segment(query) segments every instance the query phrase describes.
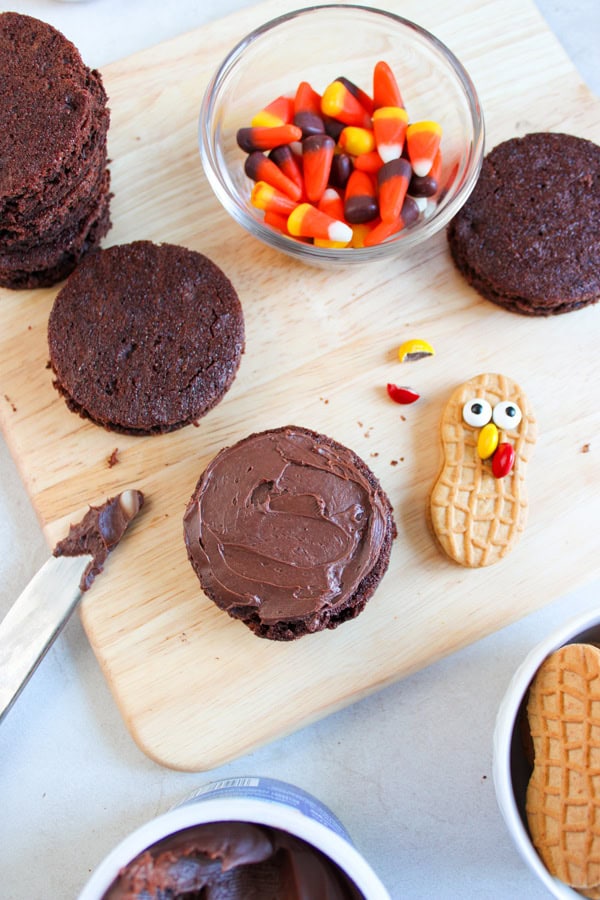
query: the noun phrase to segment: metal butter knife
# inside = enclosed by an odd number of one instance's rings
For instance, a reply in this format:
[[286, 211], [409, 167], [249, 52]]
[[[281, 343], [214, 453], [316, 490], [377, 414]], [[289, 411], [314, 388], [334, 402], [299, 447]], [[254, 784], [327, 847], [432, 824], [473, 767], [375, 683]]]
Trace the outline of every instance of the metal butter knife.
[[59, 634], [95, 576], [102, 570], [105, 559], [121, 538], [130, 522], [137, 514], [143, 503], [142, 492], [130, 490], [106, 501], [101, 507], [91, 507], [80, 523], [70, 527], [69, 535], [56, 546], [53, 556], [44, 564], [14, 603], [0, 624], [0, 722], [11, 707], [40, 662]]

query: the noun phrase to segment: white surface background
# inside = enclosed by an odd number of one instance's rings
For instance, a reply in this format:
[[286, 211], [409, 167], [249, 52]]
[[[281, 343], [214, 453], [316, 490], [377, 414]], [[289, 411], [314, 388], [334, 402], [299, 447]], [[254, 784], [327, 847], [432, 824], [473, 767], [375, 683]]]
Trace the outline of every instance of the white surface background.
[[[76, 897], [88, 874], [123, 836], [200, 785], [217, 777], [244, 774], [272, 775], [292, 782], [315, 794], [335, 811], [394, 898], [487, 898], [543, 900], [549, 896], [521, 861], [507, 833], [496, 804], [492, 779], [492, 738], [495, 714], [511, 675], [531, 647], [550, 630], [580, 612], [600, 605], [600, 584], [596, 583], [327, 719], [208, 774], [178, 773], [159, 767], [140, 752], [124, 726], [76, 615], [0, 726], [0, 900], [65, 900]], [[24, 0], [2, 7], [33, 15], [54, 24], [78, 46], [86, 63], [95, 68], [250, 4], [239, 0], [100, 0], [82, 3]], [[0, 617], [49, 554], [37, 521], [4, 442], [0, 437]], [[597, 0], [537, 0], [539, 7], [588, 85], [600, 95], [600, 12]]]

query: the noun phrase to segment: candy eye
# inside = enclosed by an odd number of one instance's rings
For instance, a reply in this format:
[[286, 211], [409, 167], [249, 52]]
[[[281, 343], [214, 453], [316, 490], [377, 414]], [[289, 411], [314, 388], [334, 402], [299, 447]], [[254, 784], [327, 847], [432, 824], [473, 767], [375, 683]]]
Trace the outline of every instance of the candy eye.
[[492, 408], [488, 401], [482, 398], [475, 398], [467, 401], [464, 405], [462, 411], [463, 419], [466, 424], [475, 427], [481, 427], [488, 423], [492, 417]]
[[510, 430], [517, 428], [522, 418], [522, 414], [518, 405], [512, 401], [502, 401], [495, 405], [493, 412], [493, 421], [499, 429]]

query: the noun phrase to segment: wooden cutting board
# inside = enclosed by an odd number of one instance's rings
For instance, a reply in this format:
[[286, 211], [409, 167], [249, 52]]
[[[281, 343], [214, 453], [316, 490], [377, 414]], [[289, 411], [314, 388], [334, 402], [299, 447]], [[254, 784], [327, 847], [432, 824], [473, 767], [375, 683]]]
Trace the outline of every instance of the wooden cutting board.
[[[112, 114], [110, 148], [115, 198], [108, 245], [142, 238], [180, 243], [208, 254], [226, 271], [239, 291], [246, 317], [247, 349], [236, 381], [223, 402], [196, 426], [160, 437], [134, 438], [109, 433], [72, 415], [53, 389], [47, 365], [46, 323], [56, 290], [2, 293], [0, 300], [0, 415], [4, 431], [51, 546], [87, 508], [129, 485], [145, 490], [147, 506], [81, 606], [82, 622], [129, 729], [141, 749], [160, 764], [186, 770], [206, 770], [308, 723], [499, 628], [600, 574], [597, 533], [600, 510], [599, 306], [549, 320], [529, 320], [503, 311], [477, 297], [452, 267], [443, 233], [409, 258], [335, 273], [307, 268], [258, 244], [227, 217], [207, 186], [197, 152], [197, 117], [205, 85], [224, 54], [250, 29], [298, 3], [268, 1], [104, 69]], [[186, 559], [181, 518], [198, 476], [217, 450], [256, 430], [292, 423], [323, 431], [357, 451], [375, 471], [394, 504], [398, 530], [389, 571], [361, 617], [335, 630], [285, 645], [259, 639], [207, 602]], [[443, 404], [454, 386], [481, 371], [502, 371], [523, 385], [538, 415], [540, 436], [529, 472], [530, 520], [521, 542], [504, 562], [485, 570], [462, 570], [440, 555], [425, 524], [426, 501], [441, 459], [437, 433]], [[389, 0], [388, 7], [434, 31], [465, 63], [478, 89], [486, 118], [488, 149], [504, 138], [534, 130], [563, 130], [600, 141], [600, 102], [587, 90], [531, 2], [524, 0], [456, 0]], [[409, 337], [422, 337], [434, 344], [436, 356], [399, 368], [396, 347]], [[408, 383], [423, 396], [413, 407], [397, 407], [384, 395], [387, 381]]]

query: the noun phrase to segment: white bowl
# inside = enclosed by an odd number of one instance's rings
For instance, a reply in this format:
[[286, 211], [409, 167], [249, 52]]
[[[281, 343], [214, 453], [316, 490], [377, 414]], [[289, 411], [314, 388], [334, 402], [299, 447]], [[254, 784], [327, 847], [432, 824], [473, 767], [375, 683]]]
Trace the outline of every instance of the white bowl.
[[539, 667], [550, 654], [569, 643], [600, 643], [600, 612], [587, 612], [563, 625], [531, 650], [512, 678], [498, 711], [494, 734], [493, 777], [497, 801], [509, 832], [524, 861], [557, 900], [581, 900], [581, 894], [550, 874], [537, 852], [529, 836], [525, 811], [525, 798], [530, 769], [526, 759], [519, 727], [520, 717], [527, 698], [528, 689]]

